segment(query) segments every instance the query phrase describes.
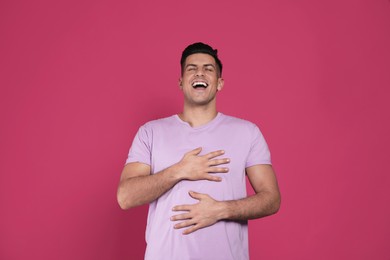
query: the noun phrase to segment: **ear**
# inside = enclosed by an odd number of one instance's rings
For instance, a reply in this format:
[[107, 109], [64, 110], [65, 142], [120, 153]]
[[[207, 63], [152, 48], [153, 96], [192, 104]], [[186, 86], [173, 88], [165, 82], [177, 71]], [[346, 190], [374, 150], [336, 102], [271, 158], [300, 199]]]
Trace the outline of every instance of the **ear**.
[[178, 84], [180, 89], [183, 89], [182, 82], [182, 78], [179, 78]]
[[222, 90], [224, 85], [224, 81], [223, 78], [218, 78], [218, 80], [217, 91], [221, 91]]

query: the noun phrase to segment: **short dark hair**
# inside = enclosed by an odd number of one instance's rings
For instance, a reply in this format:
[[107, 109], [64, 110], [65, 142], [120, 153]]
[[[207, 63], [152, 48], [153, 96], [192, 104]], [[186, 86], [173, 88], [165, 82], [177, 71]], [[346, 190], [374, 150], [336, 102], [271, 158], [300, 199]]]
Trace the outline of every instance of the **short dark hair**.
[[214, 49], [210, 46], [201, 42], [197, 42], [190, 45], [186, 47], [182, 53], [181, 60], [180, 59], [181, 67], [181, 72], [183, 75], [185, 63], [187, 57], [193, 54], [200, 53], [211, 55], [214, 59], [218, 68], [217, 67], [217, 71], [219, 71], [219, 76], [223, 75], [222, 74], [222, 64], [218, 57], [217, 53], [218, 53], [217, 49]]

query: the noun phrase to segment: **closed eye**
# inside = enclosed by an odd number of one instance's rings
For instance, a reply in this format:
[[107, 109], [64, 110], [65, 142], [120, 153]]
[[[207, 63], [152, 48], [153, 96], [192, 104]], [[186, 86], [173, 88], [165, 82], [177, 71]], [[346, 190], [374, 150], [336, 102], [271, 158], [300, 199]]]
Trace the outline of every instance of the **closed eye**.
[[214, 66], [211, 64], [206, 64], [208, 65], [204, 65], [206, 66], [204, 67], [206, 71], [208, 71], [213, 72], [214, 70]]
[[187, 71], [191, 71], [196, 70], [197, 67], [194, 65], [191, 64], [187, 65], [186, 69]]

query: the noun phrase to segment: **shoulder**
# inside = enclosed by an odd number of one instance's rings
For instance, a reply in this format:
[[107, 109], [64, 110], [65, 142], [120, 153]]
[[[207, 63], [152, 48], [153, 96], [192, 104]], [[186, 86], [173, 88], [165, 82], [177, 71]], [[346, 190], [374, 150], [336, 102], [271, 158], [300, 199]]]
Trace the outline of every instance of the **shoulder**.
[[222, 113], [223, 118], [222, 122], [227, 125], [234, 127], [246, 128], [250, 129], [257, 128], [257, 125], [250, 121], [240, 118], [223, 114]]
[[227, 130], [228, 128], [230, 132], [234, 132], [241, 135], [244, 135], [252, 139], [259, 137], [257, 136], [262, 136], [262, 134], [259, 127], [254, 123], [245, 119], [240, 118], [232, 116], [224, 115], [223, 114], [223, 119], [222, 121], [226, 128]]
[[144, 124], [140, 127], [141, 130], [148, 131], [152, 131], [156, 129], [162, 129], [160, 128], [170, 127], [175, 124], [176, 120], [175, 115], [172, 115], [172, 116], [161, 118], [149, 121]]
[[169, 116], [171, 117], [168, 117], [152, 120], [145, 123], [139, 127], [137, 134], [138, 138], [142, 139], [143, 140], [147, 140], [151, 141], [153, 140], [156, 133], [167, 132], [163, 130], [165, 129], [168, 130], [175, 120], [174, 116]]

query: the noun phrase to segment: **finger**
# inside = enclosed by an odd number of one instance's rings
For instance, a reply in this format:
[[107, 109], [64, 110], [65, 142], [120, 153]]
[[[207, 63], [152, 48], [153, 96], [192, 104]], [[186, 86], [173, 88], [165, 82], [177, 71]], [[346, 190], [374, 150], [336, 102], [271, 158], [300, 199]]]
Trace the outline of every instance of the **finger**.
[[192, 155], [197, 155], [202, 151], [202, 147], [199, 147], [195, 149], [188, 152], [187, 154]]
[[207, 170], [208, 173], [225, 173], [229, 172], [229, 168], [225, 167], [209, 167]]
[[193, 205], [177, 205], [176, 207], [175, 205], [172, 209], [172, 211], [190, 211]]
[[194, 232], [199, 229], [201, 228], [197, 225], [195, 225], [191, 226], [191, 227], [187, 229], [182, 232], [183, 235], [187, 235]]
[[209, 166], [216, 166], [218, 165], [230, 163], [230, 159], [228, 158], [224, 158], [222, 159], [218, 159], [210, 160], [209, 162]]
[[208, 195], [206, 194], [198, 193], [193, 191], [189, 191], [189, 195], [193, 198], [197, 200], [200, 200], [206, 197]]
[[172, 221], [176, 221], [181, 220], [191, 219], [191, 217], [190, 213], [182, 213], [184, 214], [180, 214], [171, 216], [170, 220]]
[[217, 150], [219, 151], [214, 151], [209, 153], [205, 155], [207, 159], [211, 159], [224, 154], [226, 152], [223, 150]]
[[175, 229], [179, 229], [187, 227], [194, 225], [195, 225], [195, 221], [191, 220], [186, 220], [188, 221], [184, 221], [176, 224], [174, 226]]
[[222, 178], [218, 176], [208, 174], [204, 176], [203, 179], [205, 180], [218, 182], [222, 181]]

